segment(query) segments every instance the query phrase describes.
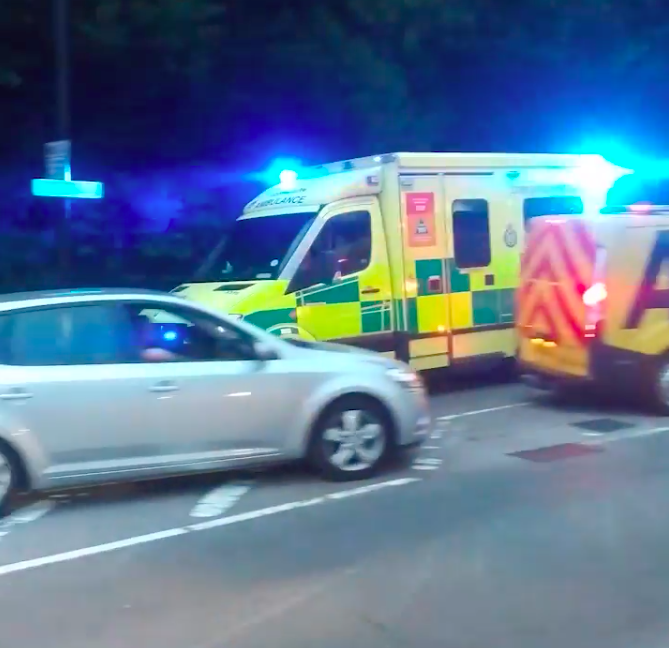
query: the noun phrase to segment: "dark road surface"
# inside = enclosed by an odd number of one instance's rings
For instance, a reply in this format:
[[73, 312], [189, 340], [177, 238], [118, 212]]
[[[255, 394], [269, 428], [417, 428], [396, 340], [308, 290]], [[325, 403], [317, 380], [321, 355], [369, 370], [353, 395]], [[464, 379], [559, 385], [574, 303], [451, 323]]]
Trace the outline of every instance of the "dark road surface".
[[[4, 645], [25, 648], [387, 648], [666, 648], [669, 644], [669, 444], [669, 420], [585, 405], [560, 405], [530, 398], [522, 387], [508, 383], [433, 397], [436, 434], [412, 466], [404, 466], [372, 482], [341, 485], [325, 484], [299, 472], [279, 471], [247, 477], [223, 476], [190, 482], [71, 496], [35, 504], [6, 523], [0, 541], [0, 626]], [[550, 448], [527, 458], [513, 452]], [[219, 504], [219, 514], [201, 506]]]

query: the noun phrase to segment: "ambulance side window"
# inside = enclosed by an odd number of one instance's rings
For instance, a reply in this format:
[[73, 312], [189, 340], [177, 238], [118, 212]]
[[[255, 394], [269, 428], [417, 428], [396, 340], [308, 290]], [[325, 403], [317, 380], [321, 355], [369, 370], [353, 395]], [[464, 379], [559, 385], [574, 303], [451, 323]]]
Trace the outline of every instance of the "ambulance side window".
[[372, 244], [371, 217], [369, 211], [356, 211], [336, 215], [326, 222], [306, 254], [290, 285], [288, 293], [318, 284], [330, 285], [333, 281], [365, 269], [370, 265]]
[[528, 198], [523, 201], [523, 219], [525, 224], [525, 228], [527, 228], [531, 219], [542, 216], [550, 216], [574, 214], [583, 214], [583, 203], [581, 198], [577, 196], [553, 196], [551, 197], [538, 197]]
[[486, 200], [480, 199], [455, 200], [452, 205], [453, 221], [453, 236], [455, 260], [457, 267], [463, 269], [487, 267], [491, 261], [491, 249], [488, 204]]

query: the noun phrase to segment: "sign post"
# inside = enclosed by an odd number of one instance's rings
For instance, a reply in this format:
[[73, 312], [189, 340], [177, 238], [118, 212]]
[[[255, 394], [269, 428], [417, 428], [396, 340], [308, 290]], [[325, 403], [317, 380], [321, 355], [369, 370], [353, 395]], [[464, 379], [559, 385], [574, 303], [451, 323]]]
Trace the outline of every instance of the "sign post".
[[71, 140], [60, 140], [46, 143], [44, 147], [45, 167], [45, 178], [32, 179], [31, 190], [33, 196], [47, 198], [62, 199], [62, 214], [58, 219], [58, 247], [61, 281], [69, 283], [71, 271], [70, 228], [71, 200], [76, 199], [102, 199], [104, 195], [104, 184], [99, 182], [72, 180], [71, 165]]
[[44, 151], [46, 178], [56, 180], [71, 180], [70, 162], [71, 156], [71, 140], [58, 140], [60, 141], [49, 142], [44, 145]]

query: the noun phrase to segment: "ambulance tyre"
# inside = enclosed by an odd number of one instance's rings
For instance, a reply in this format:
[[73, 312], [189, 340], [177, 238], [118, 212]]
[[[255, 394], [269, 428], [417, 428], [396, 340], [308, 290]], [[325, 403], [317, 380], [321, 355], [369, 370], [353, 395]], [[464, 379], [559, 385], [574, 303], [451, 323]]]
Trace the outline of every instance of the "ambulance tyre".
[[669, 352], [667, 352], [659, 357], [654, 369], [651, 372], [649, 389], [646, 391], [650, 396], [650, 405], [655, 412], [661, 415], [669, 416]]
[[378, 400], [365, 395], [353, 394], [341, 397], [329, 404], [318, 417], [312, 429], [307, 455], [307, 461], [311, 468], [326, 480], [340, 482], [366, 479], [375, 475], [386, 466], [394, 453], [394, 428], [390, 413]]

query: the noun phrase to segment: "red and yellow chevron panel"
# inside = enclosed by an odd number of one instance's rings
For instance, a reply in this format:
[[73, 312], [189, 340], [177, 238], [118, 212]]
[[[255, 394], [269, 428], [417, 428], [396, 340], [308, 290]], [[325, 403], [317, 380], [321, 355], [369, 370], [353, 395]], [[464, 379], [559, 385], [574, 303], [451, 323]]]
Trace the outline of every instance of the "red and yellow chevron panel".
[[596, 259], [596, 242], [591, 227], [585, 219], [546, 217], [533, 221], [528, 237], [526, 249], [521, 260], [521, 279], [516, 302], [517, 313], [516, 319], [521, 334], [529, 337], [538, 336], [547, 337], [553, 341], [580, 345], [585, 343], [584, 331], [585, 309], [582, 299], [583, 293], [591, 283]]

